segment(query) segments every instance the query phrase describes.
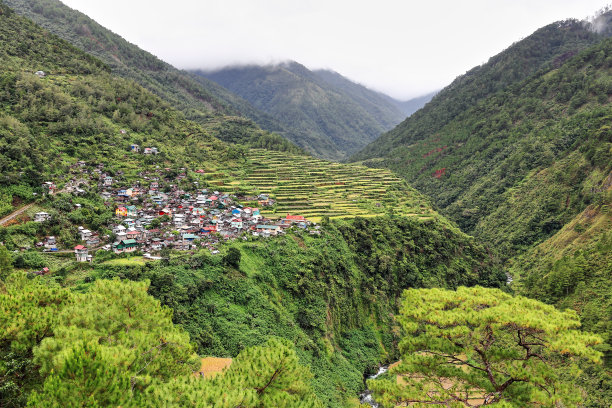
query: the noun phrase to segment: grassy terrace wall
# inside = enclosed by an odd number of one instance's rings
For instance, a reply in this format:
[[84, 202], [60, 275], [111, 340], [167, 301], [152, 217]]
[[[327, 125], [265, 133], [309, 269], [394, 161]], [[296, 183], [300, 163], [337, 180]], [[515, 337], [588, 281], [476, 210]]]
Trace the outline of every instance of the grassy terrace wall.
[[248, 155], [248, 164], [239, 171], [219, 171], [203, 176], [207, 183], [220, 189], [240, 191], [247, 194], [267, 194], [276, 201], [276, 206], [263, 208], [263, 215], [271, 218], [283, 216], [287, 213], [302, 215], [311, 220], [318, 221], [324, 216], [332, 218], [349, 218], [357, 216], [364, 217], [387, 214], [411, 216], [427, 219], [437, 215], [424, 197], [390, 172], [382, 169], [371, 169], [364, 166], [335, 163], [311, 157], [257, 149], [251, 149]]

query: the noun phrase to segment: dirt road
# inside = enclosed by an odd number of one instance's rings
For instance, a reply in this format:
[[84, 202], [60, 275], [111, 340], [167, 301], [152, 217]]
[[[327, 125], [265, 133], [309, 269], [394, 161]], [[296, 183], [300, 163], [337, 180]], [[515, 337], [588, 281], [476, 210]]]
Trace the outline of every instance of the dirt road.
[[5, 224], [23, 213], [33, 206], [36, 203], [31, 203], [22, 207], [5, 217], [1, 219], [0, 220], [0, 226], [4, 225]]

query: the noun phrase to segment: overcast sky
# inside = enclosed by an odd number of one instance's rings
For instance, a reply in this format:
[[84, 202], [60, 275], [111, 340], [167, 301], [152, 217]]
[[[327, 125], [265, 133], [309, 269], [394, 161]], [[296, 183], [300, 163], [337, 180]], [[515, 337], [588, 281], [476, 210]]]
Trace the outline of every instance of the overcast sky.
[[312, 68], [329, 68], [367, 86], [401, 99], [418, 96], [449, 84], [453, 79], [546, 24], [568, 18], [582, 19], [591, 16], [611, 0], [294, 0], [103, 0], [61, 0], [66, 4], [83, 12], [101, 24], [162, 59], [180, 68], [217, 68], [232, 64], [265, 63], [294, 60]]

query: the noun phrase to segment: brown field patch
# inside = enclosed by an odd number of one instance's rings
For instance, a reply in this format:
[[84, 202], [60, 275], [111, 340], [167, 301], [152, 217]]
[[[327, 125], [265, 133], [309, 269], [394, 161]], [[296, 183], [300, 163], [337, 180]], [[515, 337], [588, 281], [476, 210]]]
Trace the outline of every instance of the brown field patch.
[[232, 358], [206, 357], [201, 359], [202, 364], [200, 370], [194, 374], [208, 378], [212, 377], [220, 373], [232, 364]]

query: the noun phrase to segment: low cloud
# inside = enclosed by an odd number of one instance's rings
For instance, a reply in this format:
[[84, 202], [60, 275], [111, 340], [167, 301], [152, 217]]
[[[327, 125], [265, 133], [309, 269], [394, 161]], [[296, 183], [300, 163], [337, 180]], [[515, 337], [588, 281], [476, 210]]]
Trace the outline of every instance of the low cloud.
[[582, 18], [602, 7], [601, 0], [500, 0], [493, 2], [487, 0], [404, 2], [393, 0], [368, 1], [358, 0], [304, 0], [300, 1], [272, 0], [250, 0], [216, 1], [176, 0], [172, 3], [156, 0], [106, 0], [102, 3], [83, 0], [64, 0], [68, 5], [78, 9], [125, 38], [180, 68], [213, 69], [235, 64], [262, 64], [293, 60], [312, 68], [329, 68], [369, 87], [402, 99], [421, 95], [450, 83], [453, 79], [546, 24], [571, 17]]

